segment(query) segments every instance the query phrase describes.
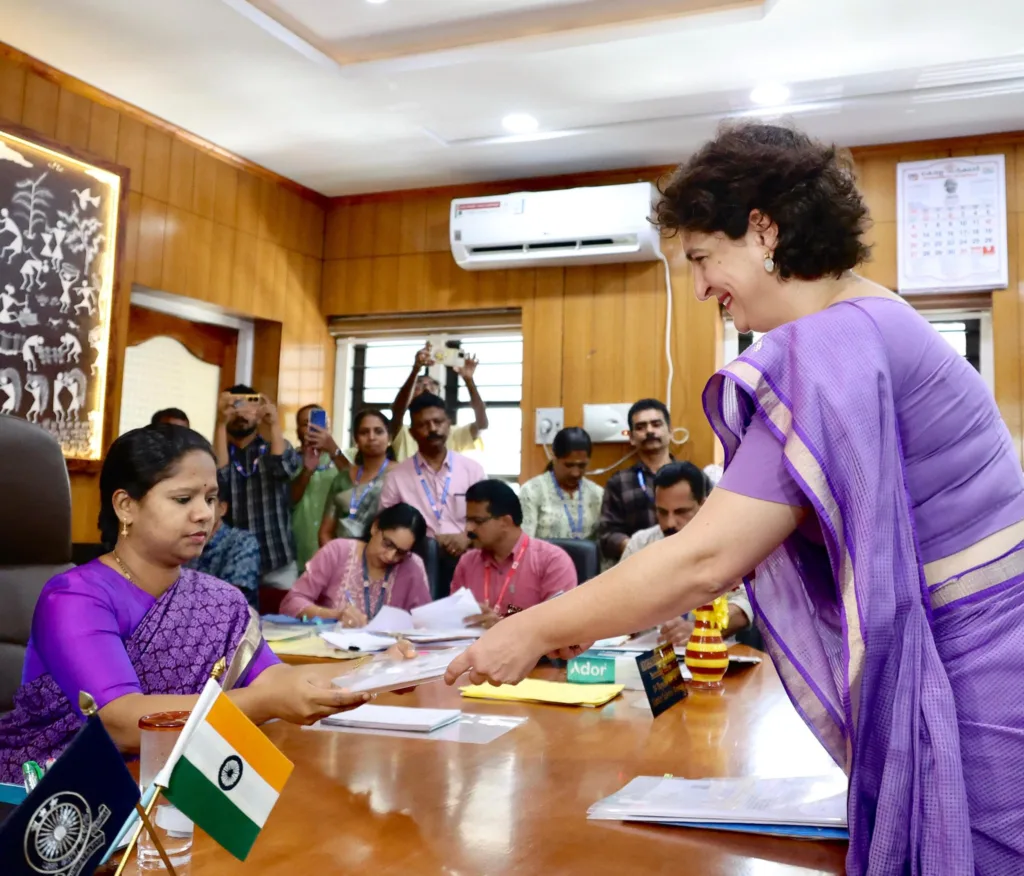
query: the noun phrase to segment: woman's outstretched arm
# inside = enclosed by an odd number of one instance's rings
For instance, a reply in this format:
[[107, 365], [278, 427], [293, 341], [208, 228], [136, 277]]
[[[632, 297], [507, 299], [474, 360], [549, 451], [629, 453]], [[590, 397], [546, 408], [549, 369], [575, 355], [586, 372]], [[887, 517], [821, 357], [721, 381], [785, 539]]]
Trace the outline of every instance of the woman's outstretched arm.
[[517, 683], [531, 670], [542, 655], [562, 648], [654, 626], [708, 602], [730, 588], [735, 580], [749, 573], [795, 530], [808, 510], [752, 498], [717, 487], [693, 520], [678, 534], [648, 547], [592, 581], [560, 597], [503, 620], [451, 664], [446, 677], [450, 684], [468, 670], [472, 682]]

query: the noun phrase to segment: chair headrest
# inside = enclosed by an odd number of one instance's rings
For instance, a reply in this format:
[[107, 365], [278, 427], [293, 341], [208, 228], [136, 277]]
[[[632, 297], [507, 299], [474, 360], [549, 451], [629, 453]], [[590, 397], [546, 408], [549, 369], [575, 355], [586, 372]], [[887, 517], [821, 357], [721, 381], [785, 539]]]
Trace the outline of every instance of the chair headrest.
[[0, 555], [4, 566], [65, 564], [71, 562], [71, 498], [69, 477], [60, 445], [54, 437], [44, 429], [19, 418], [0, 415]]

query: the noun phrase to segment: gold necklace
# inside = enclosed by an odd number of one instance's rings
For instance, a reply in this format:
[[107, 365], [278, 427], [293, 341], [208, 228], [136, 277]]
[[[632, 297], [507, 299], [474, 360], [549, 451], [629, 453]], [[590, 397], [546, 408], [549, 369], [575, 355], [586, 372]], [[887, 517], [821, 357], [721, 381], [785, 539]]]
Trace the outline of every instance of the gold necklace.
[[135, 578], [127, 566], [118, 555], [116, 551], [112, 551], [112, 556], [123, 575], [131, 584], [136, 584]]

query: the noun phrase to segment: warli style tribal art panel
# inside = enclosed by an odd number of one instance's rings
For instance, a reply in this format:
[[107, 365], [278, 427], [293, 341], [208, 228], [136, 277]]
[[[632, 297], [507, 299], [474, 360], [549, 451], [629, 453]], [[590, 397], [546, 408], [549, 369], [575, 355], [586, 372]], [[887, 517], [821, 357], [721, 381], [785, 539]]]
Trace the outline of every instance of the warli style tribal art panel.
[[0, 414], [22, 417], [47, 429], [60, 441], [66, 459], [99, 460], [102, 450], [112, 298], [115, 278], [117, 228], [122, 178], [117, 174], [0, 129]]

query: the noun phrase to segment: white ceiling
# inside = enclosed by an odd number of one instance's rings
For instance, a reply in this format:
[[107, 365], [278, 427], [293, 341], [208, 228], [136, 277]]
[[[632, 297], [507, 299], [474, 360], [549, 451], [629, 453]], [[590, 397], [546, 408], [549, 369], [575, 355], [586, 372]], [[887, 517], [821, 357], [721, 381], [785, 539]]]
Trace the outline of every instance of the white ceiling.
[[[748, 92], [761, 82], [783, 82], [793, 90], [786, 112], [808, 131], [849, 146], [1024, 128], [1024, 3], [1018, 0], [660, 0], [389, 0], [381, 4], [349, 0], [0, 0], [4, 42], [264, 166], [328, 195], [676, 162], [712, 133], [723, 118], [753, 111]], [[500, 122], [508, 112], [529, 112], [541, 122], [536, 138], [507, 137]], [[665, 10], [698, 5], [719, 11], [673, 18]]]

